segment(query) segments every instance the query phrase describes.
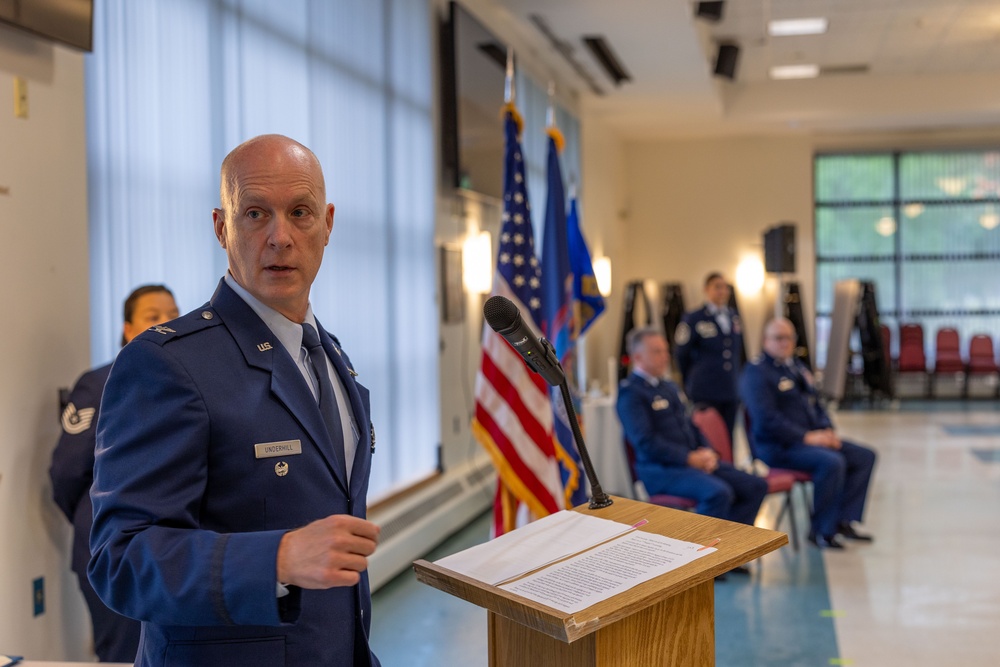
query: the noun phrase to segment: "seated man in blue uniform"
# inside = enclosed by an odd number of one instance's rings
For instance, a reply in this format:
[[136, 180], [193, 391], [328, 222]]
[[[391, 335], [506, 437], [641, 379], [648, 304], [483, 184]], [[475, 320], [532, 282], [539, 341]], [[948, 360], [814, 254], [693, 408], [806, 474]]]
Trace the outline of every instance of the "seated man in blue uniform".
[[723, 418], [731, 437], [739, 407], [738, 382], [741, 369], [741, 354], [743, 349], [742, 326], [739, 316], [728, 308], [731, 289], [721, 273], [713, 272], [704, 281], [705, 306], [686, 314], [676, 330], [674, 339], [678, 364], [687, 397], [694, 405], [705, 405], [715, 408]]
[[814, 487], [814, 504], [810, 540], [821, 548], [843, 549], [841, 537], [870, 542], [871, 537], [857, 531], [852, 523], [862, 521], [867, 493], [876, 458], [875, 452], [868, 448], [839, 438], [828, 415], [820, 402], [809, 372], [794, 356], [796, 337], [792, 322], [779, 317], [766, 324], [761, 356], [746, 367], [741, 383], [741, 394], [750, 418], [751, 433], [757, 454], [768, 466], [808, 472], [812, 476]]
[[[92, 523], [92, 508], [89, 492], [93, 477], [96, 426], [100, 412], [101, 396], [111, 367], [110, 363], [84, 373], [75, 384], [61, 418], [63, 430], [53, 454], [49, 472], [55, 502], [74, 526], [71, 565], [75, 572], [91, 617], [94, 651], [101, 662], [132, 662], [136, 655], [140, 633], [139, 622], [111, 611], [97, 596], [87, 577], [87, 568], [90, 558], [89, 540]], [[124, 303], [124, 319], [121, 345], [125, 345], [145, 329], [177, 317], [179, 313], [172, 292], [165, 285], [144, 285], [133, 290]]]
[[626, 438], [634, 447], [636, 473], [650, 494], [669, 494], [695, 499], [697, 513], [752, 525], [768, 488], [764, 479], [738, 470], [721, 460], [692, 422], [673, 382], [665, 378], [669, 368], [669, 353], [665, 338], [653, 328], [641, 328], [629, 333], [628, 348], [633, 364], [632, 372], [620, 385], [617, 401], [617, 410]]
[[209, 302], [189, 314], [141, 333], [118, 355], [108, 380], [101, 406], [92, 497], [95, 513], [88, 575], [100, 597], [114, 610], [143, 622], [137, 665], [143, 667], [238, 665], [242, 667], [379, 665], [368, 645], [371, 605], [366, 559], [376, 550], [379, 528], [365, 519], [371, 457], [375, 449], [368, 390], [359, 384], [348, 356], [314, 316], [308, 299], [333, 228], [334, 205], [327, 203], [322, 169], [315, 155], [303, 145], [280, 135], [263, 135], [239, 145], [224, 159], [221, 172], [221, 207], [213, 211], [214, 233], [227, 255], [229, 269]]

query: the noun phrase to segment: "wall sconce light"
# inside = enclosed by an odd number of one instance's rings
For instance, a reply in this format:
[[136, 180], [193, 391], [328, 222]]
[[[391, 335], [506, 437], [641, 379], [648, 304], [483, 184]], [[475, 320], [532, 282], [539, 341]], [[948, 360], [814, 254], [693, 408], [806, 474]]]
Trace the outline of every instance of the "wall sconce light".
[[759, 256], [746, 256], [738, 265], [736, 271], [736, 286], [739, 292], [745, 294], [757, 294], [762, 290], [765, 276], [765, 268]]
[[468, 236], [463, 244], [462, 257], [462, 264], [463, 284], [468, 292], [481, 294], [490, 292], [492, 288], [493, 270], [492, 241], [490, 233], [486, 231], [482, 231], [477, 234], [472, 234]]
[[595, 257], [592, 265], [600, 294], [605, 297], [609, 296], [611, 292], [612, 278], [612, 271], [610, 258], [603, 256]]

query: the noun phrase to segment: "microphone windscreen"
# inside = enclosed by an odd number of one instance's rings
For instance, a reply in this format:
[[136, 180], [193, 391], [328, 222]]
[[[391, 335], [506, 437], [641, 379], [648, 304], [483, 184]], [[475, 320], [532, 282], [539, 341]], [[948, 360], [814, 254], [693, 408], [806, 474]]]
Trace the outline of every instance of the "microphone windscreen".
[[491, 328], [498, 332], [501, 332], [508, 329], [514, 325], [520, 317], [520, 313], [512, 301], [500, 295], [494, 295], [485, 302], [483, 310], [485, 318]]

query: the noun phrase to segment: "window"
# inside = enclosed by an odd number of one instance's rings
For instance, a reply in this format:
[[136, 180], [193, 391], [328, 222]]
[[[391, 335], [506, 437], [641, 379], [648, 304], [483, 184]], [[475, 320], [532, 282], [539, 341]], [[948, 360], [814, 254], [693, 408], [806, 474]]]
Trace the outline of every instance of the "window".
[[880, 318], [893, 331], [893, 348], [898, 348], [898, 323], [916, 322], [923, 325], [928, 358], [932, 361], [935, 333], [944, 326], [958, 329], [964, 350], [973, 334], [986, 333], [995, 339], [1000, 329], [1000, 294], [995, 278], [1000, 258], [1000, 151], [979, 150], [830, 155], [815, 157], [815, 210], [818, 364], [825, 365], [825, 346], [836, 281], [851, 278], [874, 281]]
[[435, 468], [439, 438], [438, 341], [434, 269], [434, 163], [431, 14], [427, 1], [399, 0], [336, 2], [321, 0], [106, 0], [98, 2], [94, 25], [95, 49], [86, 59], [93, 361], [101, 364], [114, 357], [120, 332], [122, 300], [136, 285], [153, 282], [169, 284], [183, 313], [207, 301], [227, 267], [212, 231], [211, 210], [218, 203], [219, 167], [226, 152], [248, 137], [271, 132], [287, 134], [313, 149], [324, 166], [328, 199], [336, 205], [334, 232], [311, 296], [317, 318], [340, 339], [372, 395], [372, 410], [380, 448], [373, 461], [371, 488], [373, 496], [426, 475]]

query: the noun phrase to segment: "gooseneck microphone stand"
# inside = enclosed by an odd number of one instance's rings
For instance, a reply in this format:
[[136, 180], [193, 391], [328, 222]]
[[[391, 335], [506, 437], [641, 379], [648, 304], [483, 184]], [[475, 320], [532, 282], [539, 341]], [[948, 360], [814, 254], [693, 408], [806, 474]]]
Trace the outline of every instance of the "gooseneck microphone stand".
[[[589, 509], [600, 509], [612, 505], [613, 501], [603, 490], [598, 479], [583, 438], [574, 408], [571, 393], [564, 373], [559, 387], [575, 442], [589, 482], [591, 486], [592, 494], [589, 505]], [[539, 339], [546, 355], [556, 364], [561, 366], [558, 361], [554, 348], [548, 340], [543, 337]]]

